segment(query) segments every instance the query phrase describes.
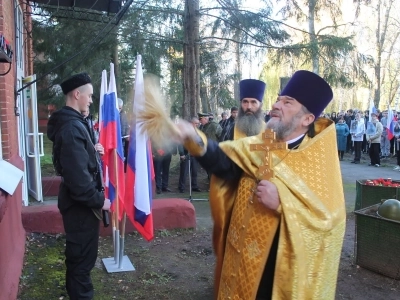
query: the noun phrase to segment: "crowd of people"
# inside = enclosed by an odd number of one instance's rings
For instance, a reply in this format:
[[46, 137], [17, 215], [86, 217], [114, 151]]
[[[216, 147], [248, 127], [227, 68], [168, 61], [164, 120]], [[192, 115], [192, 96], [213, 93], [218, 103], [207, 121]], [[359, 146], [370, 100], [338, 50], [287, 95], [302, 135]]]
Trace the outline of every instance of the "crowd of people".
[[362, 153], [369, 154], [370, 161], [369, 166], [380, 167], [382, 160], [393, 157], [397, 158], [396, 164], [393, 169], [400, 172], [400, 112], [393, 110], [390, 115], [387, 110], [381, 111], [379, 109], [369, 112], [369, 110], [363, 111], [355, 109], [350, 109], [345, 112], [341, 110], [339, 113], [333, 112], [329, 114], [323, 114], [322, 117], [330, 119], [336, 123], [338, 153], [339, 159], [343, 160], [344, 153], [350, 153], [355, 156], [351, 162], [359, 165]]

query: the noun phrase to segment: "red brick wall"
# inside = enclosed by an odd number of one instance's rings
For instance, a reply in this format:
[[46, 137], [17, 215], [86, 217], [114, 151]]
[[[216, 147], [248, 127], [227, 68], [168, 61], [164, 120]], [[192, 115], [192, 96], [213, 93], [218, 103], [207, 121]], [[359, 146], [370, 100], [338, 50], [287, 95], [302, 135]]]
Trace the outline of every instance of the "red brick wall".
[[[0, 239], [1, 243], [0, 252], [0, 300], [16, 299], [18, 290], [19, 279], [22, 269], [25, 246], [25, 232], [22, 226], [21, 214], [22, 200], [22, 188], [20, 183], [12, 196], [0, 194]], [[15, 101], [15, 90], [16, 82], [15, 78], [16, 70], [15, 55], [9, 73], [0, 77], [0, 106], [1, 136], [2, 158], [17, 167], [23, 170], [23, 162], [18, 153], [18, 139], [17, 118], [14, 113]], [[12, 46], [15, 54], [15, 35], [14, 6], [16, 1], [22, 5], [23, 10], [26, 10], [26, 1], [20, 0], [0, 0], [0, 31]], [[30, 58], [32, 57], [32, 44], [29, 40], [25, 38], [25, 65], [26, 75], [33, 73], [33, 64]], [[6, 73], [9, 67], [9, 63], [0, 63], [0, 74]], [[25, 24], [30, 28], [30, 20], [26, 19]]]
[[[17, 134], [17, 119], [15, 118], [13, 109], [15, 105], [14, 93], [15, 79], [14, 75], [15, 73], [15, 60], [13, 60], [10, 72], [6, 75], [0, 77], [0, 114], [1, 126], [3, 159], [9, 160], [13, 153], [14, 154], [18, 152], [18, 141], [15, 137]], [[0, 31], [14, 48], [15, 43], [14, 26], [9, 26], [14, 24], [14, 16], [13, 1], [1, 0], [0, 11]], [[9, 64], [5, 63], [0, 63], [0, 74], [4, 73], [9, 69]]]

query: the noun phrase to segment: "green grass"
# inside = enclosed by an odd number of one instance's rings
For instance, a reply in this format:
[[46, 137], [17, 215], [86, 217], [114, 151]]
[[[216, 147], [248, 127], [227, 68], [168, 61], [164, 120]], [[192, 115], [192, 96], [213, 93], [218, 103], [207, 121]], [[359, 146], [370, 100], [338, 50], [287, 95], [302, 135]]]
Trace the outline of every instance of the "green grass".
[[46, 137], [43, 138], [44, 155], [40, 159], [42, 177], [49, 176], [54, 176], [55, 174], [52, 162], [52, 142]]

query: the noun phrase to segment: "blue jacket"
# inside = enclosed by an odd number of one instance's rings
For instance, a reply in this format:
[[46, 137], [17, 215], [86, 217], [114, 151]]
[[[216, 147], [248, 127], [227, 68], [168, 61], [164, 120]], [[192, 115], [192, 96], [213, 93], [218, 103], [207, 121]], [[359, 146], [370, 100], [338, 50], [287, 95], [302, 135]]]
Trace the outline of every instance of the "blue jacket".
[[341, 151], [346, 151], [347, 136], [349, 135], [349, 129], [346, 123], [337, 123], [336, 126], [337, 144], [338, 150]]

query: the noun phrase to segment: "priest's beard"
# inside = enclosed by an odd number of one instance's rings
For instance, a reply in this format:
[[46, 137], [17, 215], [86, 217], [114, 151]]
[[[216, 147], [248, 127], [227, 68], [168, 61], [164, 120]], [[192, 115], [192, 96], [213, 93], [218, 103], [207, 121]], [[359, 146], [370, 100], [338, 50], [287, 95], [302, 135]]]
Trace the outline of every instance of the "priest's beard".
[[283, 141], [286, 137], [290, 136], [296, 129], [298, 125], [300, 119], [304, 114], [304, 112], [300, 111], [293, 117], [293, 119], [288, 122], [282, 121], [282, 119], [271, 118], [266, 125], [266, 128], [274, 130], [275, 131], [277, 140]]
[[237, 128], [243, 133], [247, 136], [254, 136], [259, 134], [265, 128], [265, 124], [263, 118], [261, 107], [254, 113], [248, 113], [247, 115], [247, 112], [251, 112], [250, 110], [244, 111], [242, 107], [240, 107], [238, 113], [238, 115], [235, 121]]

